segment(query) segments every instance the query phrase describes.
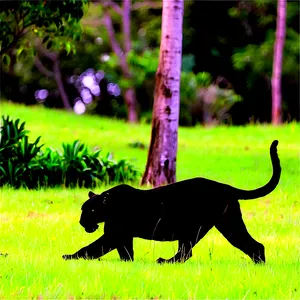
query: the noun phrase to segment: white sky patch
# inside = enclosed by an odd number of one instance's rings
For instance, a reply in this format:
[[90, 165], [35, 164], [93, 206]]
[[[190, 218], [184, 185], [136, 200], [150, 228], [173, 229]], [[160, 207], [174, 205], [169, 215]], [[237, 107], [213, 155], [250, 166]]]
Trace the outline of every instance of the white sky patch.
[[86, 111], [86, 107], [84, 103], [80, 100], [76, 102], [73, 108], [75, 113], [78, 114], [82, 114]]
[[93, 98], [89, 89], [85, 88], [80, 92], [80, 94], [84, 103], [88, 104], [92, 102]]
[[105, 74], [104, 71], [100, 70], [101, 71], [97, 71], [97, 73], [95, 75], [97, 82], [99, 82], [103, 79]]
[[100, 88], [99, 85], [95, 85], [90, 88], [91, 92], [94, 96], [99, 96], [101, 91], [100, 92]]
[[95, 83], [94, 76], [90, 74], [85, 76], [84, 76], [82, 80], [82, 84], [86, 87], [90, 88], [91, 90], [91, 87], [95, 85]]
[[107, 85], [107, 89], [108, 93], [112, 94], [110, 95], [119, 96], [121, 94], [121, 90], [119, 86], [117, 86], [119, 85], [114, 83], [110, 83]]
[[100, 58], [102, 62], [107, 62], [110, 58], [111, 57], [107, 54], [105, 54], [101, 55], [101, 58]]
[[42, 90], [37, 90], [35, 93], [35, 97], [37, 101], [41, 103], [44, 102], [49, 95], [49, 91], [45, 89], [40, 89]]

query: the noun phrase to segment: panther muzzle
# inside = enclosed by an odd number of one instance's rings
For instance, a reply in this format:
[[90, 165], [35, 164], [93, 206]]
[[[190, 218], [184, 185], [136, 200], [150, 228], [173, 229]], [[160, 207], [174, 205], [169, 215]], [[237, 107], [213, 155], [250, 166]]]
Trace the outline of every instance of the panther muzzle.
[[93, 226], [84, 227], [86, 232], [88, 233], [92, 233], [96, 231], [97, 230], [99, 226], [97, 225]]
[[80, 223], [80, 225], [84, 228], [87, 233], [91, 233], [95, 232], [98, 228], [99, 227], [97, 223], [93, 223], [85, 222], [81, 219], [79, 223]]

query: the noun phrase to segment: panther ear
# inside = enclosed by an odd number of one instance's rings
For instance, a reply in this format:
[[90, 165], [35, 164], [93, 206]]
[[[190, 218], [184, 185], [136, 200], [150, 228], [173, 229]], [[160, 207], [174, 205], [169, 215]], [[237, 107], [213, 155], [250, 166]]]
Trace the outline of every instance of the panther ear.
[[96, 195], [96, 194], [91, 191], [88, 193], [89, 198], [90, 198]]

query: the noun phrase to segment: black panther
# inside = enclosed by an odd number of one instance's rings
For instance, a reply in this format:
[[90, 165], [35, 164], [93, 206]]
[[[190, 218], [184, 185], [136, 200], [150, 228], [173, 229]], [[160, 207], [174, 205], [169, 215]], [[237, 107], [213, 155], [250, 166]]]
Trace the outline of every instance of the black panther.
[[265, 196], [274, 190], [279, 182], [281, 171], [280, 163], [277, 152], [278, 141], [274, 140], [270, 148], [270, 154], [274, 173], [268, 183], [261, 187], [253, 190], [242, 190], [226, 184], [203, 178], [194, 178], [147, 190], [136, 189], [128, 185], [123, 184], [112, 188], [99, 195], [89, 192], [89, 199], [82, 206], [80, 223], [88, 234], [98, 229], [98, 223], [104, 222], [104, 234], [94, 242], [71, 255], [64, 255], [63, 259], [96, 259], [117, 248], [121, 261], [134, 260], [133, 237], [159, 241], [173, 241], [178, 240], [178, 252], [170, 259], [157, 258], [157, 263], [163, 263], [184, 262], [192, 256], [192, 249], [206, 234], [214, 225], [231, 244], [245, 253], [256, 263], [265, 262], [265, 255], [264, 246], [251, 237], [244, 224], [238, 199], [248, 200]]

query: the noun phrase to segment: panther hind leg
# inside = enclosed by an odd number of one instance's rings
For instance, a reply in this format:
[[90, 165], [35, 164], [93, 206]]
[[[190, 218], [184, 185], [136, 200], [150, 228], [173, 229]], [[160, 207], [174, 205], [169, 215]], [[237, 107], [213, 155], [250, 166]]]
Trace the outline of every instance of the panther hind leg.
[[133, 241], [133, 238], [128, 238], [130, 239], [123, 240], [120, 244], [122, 245], [118, 246], [117, 245], [117, 250], [119, 254], [121, 260], [124, 261], [134, 261]]
[[233, 205], [229, 207], [227, 212], [223, 219], [216, 224], [216, 227], [231, 244], [242, 251], [246, 254], [252, 259], [254, 263], [263, 263], [266, 261], [265, 257], [265, 253], [264, 246], [260, 243], [255, 240], [249, 233], [243, 221], [241, 212], [238, 205], [233, 206]]

